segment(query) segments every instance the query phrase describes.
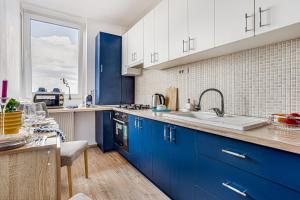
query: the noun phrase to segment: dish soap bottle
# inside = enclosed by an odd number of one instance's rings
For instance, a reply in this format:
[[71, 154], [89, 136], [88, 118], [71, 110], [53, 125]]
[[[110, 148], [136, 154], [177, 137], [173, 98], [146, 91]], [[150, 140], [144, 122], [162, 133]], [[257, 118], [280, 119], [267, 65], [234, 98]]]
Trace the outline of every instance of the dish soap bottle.
[[187, 111], [192, 111], [193, 110], [193, 106], [190, 100], [190, 98], [188, 98], [185, 108]]

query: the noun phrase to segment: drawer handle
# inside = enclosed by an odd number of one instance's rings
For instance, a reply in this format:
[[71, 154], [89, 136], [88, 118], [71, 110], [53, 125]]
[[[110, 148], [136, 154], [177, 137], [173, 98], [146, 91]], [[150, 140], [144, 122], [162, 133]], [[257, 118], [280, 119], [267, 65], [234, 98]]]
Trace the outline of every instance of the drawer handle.
[[222, 149], [222, 152], [236, 157], [244, 159], [246, 158], [246, 155], [244, 154], [242, 154], [234, 152], [228, 150]]
[[246, 191], [247, 190], [241, 191], [238, 189], [228, 184], [231, 184], [228, 182], [225, 183], [222, 183], [223, 186], [232, 191], [245, 197], [248, 195], [245, 193]]

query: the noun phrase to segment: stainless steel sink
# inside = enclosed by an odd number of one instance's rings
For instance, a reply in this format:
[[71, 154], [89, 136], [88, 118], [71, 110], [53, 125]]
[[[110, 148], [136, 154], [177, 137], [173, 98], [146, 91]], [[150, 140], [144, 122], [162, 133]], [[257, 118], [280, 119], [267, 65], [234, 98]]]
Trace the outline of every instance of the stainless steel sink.
[[175, 113], [167, 113], [163, 115], [164, 117], [176, 120], [183, 121], [187, 121], [204, 124], [220, 127], [233, 129], [240, 130], [248, 130], [266, 125], [267, 123], [267, 119], [262, 118], [250, 117], [242, 116], [224, 115], [224, 117], [217, 117], [214, 113], [204, 112], [177, 112]]

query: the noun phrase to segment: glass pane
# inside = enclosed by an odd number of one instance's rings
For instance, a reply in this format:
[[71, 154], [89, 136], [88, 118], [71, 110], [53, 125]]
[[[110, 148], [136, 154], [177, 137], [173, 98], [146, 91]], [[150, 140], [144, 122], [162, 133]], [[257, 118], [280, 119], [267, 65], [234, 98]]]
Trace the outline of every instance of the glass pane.
[[31, 45], [32, 67], [32, 92], [36, 92], [39, 87], [43, 87], [47, 89], [47, 91], [51, 91], [55, 88], [59, 88], [67, 94], [69, 90], [63, 84], [61, 78], [66, 78], [70, 85], [72, 94], [78, 94], [79, 82], [78, 84], [79, 70], [78, 64], [79, 48], [79, 38], [80, 30], [73, 28], [58, 25], [34, 20], [31, 20]]

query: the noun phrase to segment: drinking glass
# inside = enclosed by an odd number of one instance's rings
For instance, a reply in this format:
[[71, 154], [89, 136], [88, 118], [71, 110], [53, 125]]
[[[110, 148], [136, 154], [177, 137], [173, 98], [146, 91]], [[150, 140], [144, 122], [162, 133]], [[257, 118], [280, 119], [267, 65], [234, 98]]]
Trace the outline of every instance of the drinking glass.
[[42, 123], [46, 117], [46, 113], [41, 103], [35, 103], [37, 104], [33, 104], [35, 105], [36, 115], [38, 122], [38, 123]]
[[36, 123], [36, 109], [34, 104], [25, 104], [23, 107], [24, 120], [24, 124], [26, 131], [26, 132], [30, 132], [31, 128], [34, 123]]

